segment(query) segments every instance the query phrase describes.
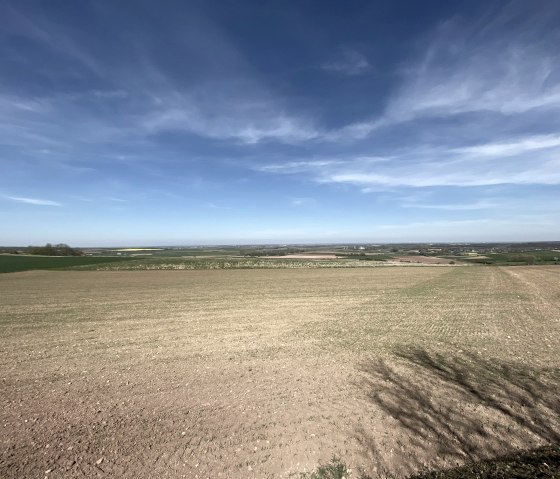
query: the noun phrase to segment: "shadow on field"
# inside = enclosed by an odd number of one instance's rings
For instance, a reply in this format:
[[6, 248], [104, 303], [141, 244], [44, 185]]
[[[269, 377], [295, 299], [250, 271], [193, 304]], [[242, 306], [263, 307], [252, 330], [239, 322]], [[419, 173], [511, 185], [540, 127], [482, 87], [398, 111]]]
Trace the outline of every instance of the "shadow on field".
[[522, 449], [529, 449], [544, 443], [560, 444], [560, 369], [536, 371], [524, 365], [504, 364], [484, 359], [475, 354], [463, 354], [451, 357], [418, 349], [398, 353], [398, 360], [393, 363], [370, 362], [362, 364], [363, 380], [361, 384], [369, 399], [388, 416], [386, 437], [374, 437], [365, 430], [358, 431], [358, 438], [366, 450], [370, 464], [375, 465], [377, 474], [406, 474], [432, 467], [447, 467], [495, 457]]

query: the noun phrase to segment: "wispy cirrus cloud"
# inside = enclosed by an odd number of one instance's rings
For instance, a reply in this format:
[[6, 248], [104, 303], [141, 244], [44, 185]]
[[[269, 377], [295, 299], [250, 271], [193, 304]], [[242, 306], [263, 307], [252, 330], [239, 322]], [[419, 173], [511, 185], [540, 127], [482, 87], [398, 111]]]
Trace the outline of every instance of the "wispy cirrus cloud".
[[[402, 23], [391, 8], [385, 13], [358, 6], [348, 11], [349, 23], [334, 33], [331, 26], [340, 24], [337, 11], [316, 16], [308, 14], [316, 7], [269, 15], [256, 6], [247, 7], [259, 28], [237, 29], [244, 9], [231, 9], [230, 15], [203, 2], [183, 2], [171, 12], [146, 3], [131, 17], [132, 1], [103, 3], [85, 0], [78, 6], [63, 2], [46, 8], [38, 2], [0, 3], [0, 17], [6, 18], [6, 28], [0, 31], [0, 63], [3, 73], [0, 89], [0, 161], [5, 172], [0, 198], [16, 219], [27, 215], [39, 233], [54, 228], [41, 206], [63, 206], [68, 230], [80, 226], [69, 218], [89, 216], [95, 221], [83, 222], [83, 238], [97, 236], [97, 226], [108, 219], [107, 236], [122, 227], [151, 238], [156, 224], [172, 238], [203, 238], [193, 230], [221, 229], [223, 239], [236, 236], [225, 229], [237, 227], [249, 239], [327, 239], [331, 212], [337, 210], [338, 238], [371, 238], [376, 225], [442, 218], [487, 217], [489, 222], [523, 211], [545, 211], [553, 223], [560, 182], [560, 60], [559, 3], [552, 1], [450, 7], [457, 13], [448, 19], [450, 8], [413, 8], [418, 14]], [[453, 229], [460, 224], [427, 222], [396, 230], [401, 239], [430, 228]], [[534, 223], [519, 216], [518, 231]], [[301, 12], [301, 28], [289, 29]], [[3, 196], [9, 192], [28, 192], [31, 196]], [[215, 215], [227, 217], [225, 222], [208, 221]], [[481, 222], [465, 224], [464, 232], [472, 229]], [[514, 202], [525, 193], [531, 200]], [[187, 225], [178, 237], [177, 224]], [[289, 40], [277, 41], [289, 30]], [[395, 22], [390, 32], [385, 22]]]
[[[559, 8], [549, 8], [546, 16], [519, 2], [514, 2], [497, 17], [474, 26], [461, 23], [460, 17], [443, 23], [427, 42], [426, 51], [408, 62], [401, 71], [383, 114], [332, 129], [322, 127], [319, 119], [296, 110], [263, 83], [240, 51], [233, 47], [226, 33], [208, 19], [196, 16], [189, 34], [180, 40], [209, 73], [186, 83], [177, 81], [177, 76], [161, 65], [144, 38], [128, 38], [123, 44], [134, 42], [133, 57], [117, 72], [107, 60], [96, 58], [91, 51], [92, 41], [80, 33], [40, 17], [31, 18], [13, 9], [8, 9], [18, 34], [36, 42], [42, 42], [59, 56], [102, 79], [86, 91], [31, 98], [8, 98], [10, 109], [19, 112], [15, 117], [7, 115], [2, 127], [6, 138], [13, 138], [21, 144], [53, 145], [70, 143], [72, 137], [84, 142], [115, 142], [136, 141], [167, 132], [188, 133], [212, 140], [231, 141], [249, 145], [270, 141], [291, 144], [311, 142], [353, 142], [366, 139], [379, 130], [413, 120], [435, 117], [451, 117], [471, 112], [517, 115], [535, 109], [560, 110], [560, 74], [556, 66], [560, 58], [556, 48], [560, 35], [549, 29], [545, 35], [539, 35], [541, 24], [558, 15]], [[344, 49], [334, 59], [321, 65], [324, 70], [350, 76], [362, 74], [372, 69], [368, 59], [355, 49]], [[504, 27], [512, 17], [519, 21], [517, 41], [493, 35], [494, 30]], [[197, 44], [208, 44], [213, 52], [207, 59], [190, 46], [195, 38]], [[108, 115], [107, 110], [115, 103], [119, 106]]]
[[[33, 98], [0, 95], [0, 122], [1, 144], [16, 146], [27, 150], [34, 149], [56, 148], [66, 150], [79, 148], [89, 144], [124, 144], [141, 141], [145, 142], [156, 135], [168, 132], [187, 133], [209, 139], [254, 144], [264, 141], [276, 141], [284, 143], [300, 143], [317, 137], [321, 134], [313, 125], [311, 121], [284, 111], [279, 101], [264, 93], [254, 96], [238, 92], [230, 92], [231, 85], [215, 85], [216, 89], [212, 95], [193, 92], [167, 91], [164, 85], [155, 85], [148, 96], [144, 91], [130, 91], [124, 94], [119, 90], [84, 92], [80, 94]], [[105, 111], [109, 103], [117, 104], [122, 112], [118, 115], [107, 116]], [[258, 89], [249, 85], [244, 90]]]
[[[560, 111], [560, 56], [557, 46], [560, 41], [560, 31], [545, 27], [560, 20], [560, 4], [548, 1], [545, 8], [537, 9], [525, 2], [514, 1], [503, 7], [498, 15], [481, 20], [476, 23], [465, 23], [458, 15], [439, 25], [428, 41], [424, 52], [400, 70], [400, 81], [389, 98], [384, 112], [376, 117], [355, 122], [324, 134], [327, 141], [349, 141], [365, 139], [380, 129], [412, 121], [421, 121], [429, 118], [450, 119], [474, 113], [493, 117], [497, 127], [502, 127], [504, 115], [513, 119], [531, 113], [538, 116], [531, 121], [539, 123], [539, 115], [544, 118], [548, 113]], [[500, 31], [514, 29], [508, 36], [496, 35]], [[469, 119], [463, 117], [462, 122], [468, 125]]]
[[492, 209], [503, 206], [506, 202], [500, 202], [484, 200], [480, 200], [472, 203], [437, 203], [431, 204], [408, 202], [410, 203], [402, 203], [401, 206], [405, 208], [432, 209], [450, 211], [468, 211]]
[[219, 205], [213, 202], [208, 202], [204, 205], [208, 208], [210, 208], [216, 210], [230, 210], [233, 208], [229, 206], [227, 206]]
[[307, 207], [314, 206], [317, 204], [317, 200], [315, 198], [307, 197], [296, 197], [291, 199], [290, 204], [295, 207]]
[[560, 135], [536, 135], [526, 138], [519, 138], [509, 142], [498, 142], [480, 145], [455, 148], [449, 151], [456, 154], [470, 156], [474, 158], [505, 157], [519, 155], [538, 150], [560, 147]]
[[[97, 42], [85, 32], [61, 25], [44, 15], [28, 15], [25, 10], [6, 6], [2, 11], [11, 19], [10, 27], [3, 33], [8, 40], [14, 35], [22, 37], [31, 45], [40, 45], [50, 59], [73, 68], [72, 74], [78, 78], [87, 76], [90, 84], [87, 89], [43, 92], [38, 87], [36, 95], [24, 97], [4, 92], [0, 98], [0, 127], [4, 137], [12, 144], [25, 148], [51, 146], [71, 147], [91, 143], [119, 143], [152, 140], [161, 133], [188, 133], [205, 139], [234, 142], [247, 145], [270, 141], [292, 144], [317, 138], [321, 133], [312, 119], [290, 109], [284, 100], [259, 79], [241, 51], [235, 48], [225, 32], [208, 17], [193, 7], [187, 18], [189, 26], [174, 38], [196, 67], [196, 74], [180, 75], [182, 67], [168, 68], [153, 51], [154, 46], [147, 36], [131, 33], [119, 41], [119, 48], [128, 48], [127, 54], [120, 59], [118, 70], [111, 62], [111, 55], [97, 56], [93, 50]], [[57, 80], [63, 73], [48, 65], [40, 71], [45, 84], [58, 84]], [[7, 46], [10, 55], [18, 57], [22, 64], [28, 64], [26, 56]], [[112, 6], [105, 6], [106, 14], [112, 13]], [[196, 45], [206, 45], [203, 53]]]
[[[16, 35], [48, 47], [50, 54], [55, 56], [57, 60], [62, 59], [68, 59], [72, 61], [74, 68], [77, 66], [89, 75], [93, 74], [103, 77], [104, 69], [95, 56], [77, 42], [76, 31], [68, 27], [61, 27], [59, 23], [55, 22], [43, 15], [27, 15], [14, 6], [4, 3], [2, 7], [2, 14], [5, 20], [3, 24], [5, 28], [5, 33], [9, 35]], [[12, 49], [9, 54], [22, 63], [33, 67], [33, 62], [38, 60], [21, 54], [18, 50]], [[59, 78], [62, 72], [51, 68], [45, 68], [42, 72]], [[46, 58], [39, 59], [42, 63]]]
[[364, 55], [354, 50], [346, 49], [334, 60], [327, 62], [322, 65], [323, 70], [343, 75], [352, 76], [357, 76], [366, 73], [372, 69], [372, 66]]
[[505, 52], [497, 44], [494, 48], [490, 46], [486, 52], [472, 52], [472, 56], [463, 64], [441, 66], [435, 59], [440, 54], [436, 51], [430, 53], [424, 63], [406, 75], [408, 78], [390, 104], [386, 114], [388, 121], [394, 122], [405, 121], [424, 116], [451, 116], [478, 111], [506, 115], [521, 114], [534, 109], [558, 109], [560, 105], [560, 85], [555, 75], [555, 65], [559, 58], [556, 53], [525, 45], [505, 47]]
[[293, 173], [307, 172], [317, 170], [324, 167], [331, 167], [331, 166], [344, 164], [344, 160], [338, 159], [327, 159], [323, 160], [297, 160], [264, 164], [254, 164], [253, 169], [264, 172], [288, 174]]
[[318, 137], [320, 133], [309, 122], [285, 112], [278, 103], [271, 99], [240, 98], [239, 96], [232, 98], [224, 94], [223, 101], [207, 101], [203, 98], [196, 98], [189, 94], [178, 94], [173, 98], [169, 98], [145, 113], [139, 124], [142, 130], [149, 133], [155, 133], [169, 131], [180, 131], [218, 140], [232, 140], [247, 144], [254, 144], [268, 140], [278, 141], [286, 143], [297, 143]]
[[64, 205], [58, 202], [44, 199], [24, 197], [14, 196], [5, 196], [5, 198], [16, 202], [33, 205], [40, 206], [51, 206], [60, 207]]
[[350, 165], [360, 165], [364, 166], [387, 162], [391, 161], [391, 157], [371, 156], [361, 156], [357, 155], [352, 158], [345, 157], [322, 159], [298, 160], [283, 162], [279, 162], [267, 164], [256, 164], [252, 167], [258, 171], [274, 173], [289, 174], [312, 172], [328, 171], [346, 167]]
[[[354, 185], [361, 188], [363, 192], [371, 192], [381, 188], [404, 187], [422, 188], [444, 186], [453, 186], [464, 187], [508, 184], [529, 185], [560, 185], [560, 144], [557, 137], [536, 135], [509, 142], [488, 143], [459, 148], [417, 148], [409, 147], [393, 151], [391, 158], [350, 156], [345, 159], [322, 159], [314, 161], [288, 162], [284, 166], [280, 163], [255, 166], [257, 170], [271, 173], [292, 174], [305, 172], [312, 181], [325, 184], [331, 183]], [[532, 152], [530, 160], [523, 155], [528, 151]]]

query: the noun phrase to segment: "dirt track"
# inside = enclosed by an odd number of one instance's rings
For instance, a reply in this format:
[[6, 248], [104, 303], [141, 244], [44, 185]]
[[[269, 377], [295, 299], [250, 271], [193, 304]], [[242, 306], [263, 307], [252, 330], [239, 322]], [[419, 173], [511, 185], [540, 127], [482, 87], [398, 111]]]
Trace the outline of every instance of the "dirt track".
[[410, 267], [345, 270], [293, 270], [98, 272], [31, 272], [0, 275], [0, 428], [0, 477], [211, 477], [288, 477], [290, 473], [308, 471], [337, 453], [355, 470], [362, 466], [370, 475], [387, 472], [403, 475], [426, 465], [446, 465], [559, 439], [560, 267], [470, 268]]

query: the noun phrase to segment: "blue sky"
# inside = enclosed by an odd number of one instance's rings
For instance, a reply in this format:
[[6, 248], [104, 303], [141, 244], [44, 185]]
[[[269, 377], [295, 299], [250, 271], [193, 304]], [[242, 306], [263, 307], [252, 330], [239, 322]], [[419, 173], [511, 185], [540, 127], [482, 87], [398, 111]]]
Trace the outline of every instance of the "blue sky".
[[0, 0], [0, 244], [35, 244], [65, 242], [74, 245], [140, 245], [332, 242], [488, 241], [560, 240], [560, 3], [556, 1], [262, 1], [4, 1]]

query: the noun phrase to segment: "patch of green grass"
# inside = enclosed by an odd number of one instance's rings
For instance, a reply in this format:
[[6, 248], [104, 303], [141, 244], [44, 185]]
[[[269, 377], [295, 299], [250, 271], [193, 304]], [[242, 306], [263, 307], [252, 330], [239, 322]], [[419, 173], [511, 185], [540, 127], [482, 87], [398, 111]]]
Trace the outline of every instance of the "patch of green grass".
[[77, 266], [93, 265], [97, 265], [115, 262], [122, 262], [124, 258], [116, 257], [90, 257], [86, 256], [72, 257], [56, 257], [29, 255], [0, 255], [0, 273], [4, 273], [17, 272], [31, 270], [58, 269], [65, 269]]
[[302, 479], [343, 479], [348, 478], [350, 472], [346, 465], [340, 459], [334, 456], [329, 463], [319, 466], [316, 471], [309, 474], [301, 474], [300, 477]]
[[[459, 257], [461, 261], [478, 264], [499, 265], [528, 265], [551, 264], [560, 264], [560, 252], [551, 250], [533, 250], [535, 251], [499, 253], [489, 253], [484, 255], [484, 257], [478, 257], [474, 256], [470, 257]], [[451, 256], [446, 257], [451, 258]]]

